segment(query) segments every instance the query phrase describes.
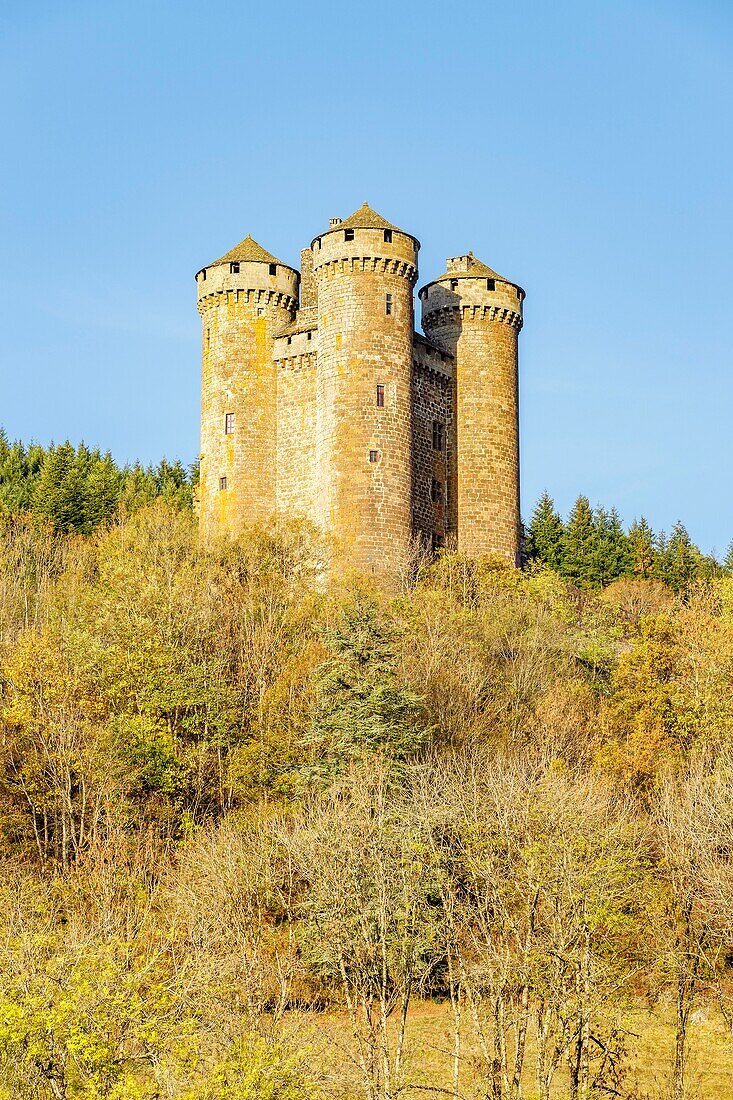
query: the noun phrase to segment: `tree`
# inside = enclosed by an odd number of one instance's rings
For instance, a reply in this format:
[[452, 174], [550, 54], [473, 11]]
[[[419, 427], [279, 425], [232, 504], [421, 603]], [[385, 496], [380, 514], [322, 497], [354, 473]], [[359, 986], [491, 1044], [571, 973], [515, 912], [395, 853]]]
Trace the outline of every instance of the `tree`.
[[675, 593], [684, 591], [697, 574], [701, 555], [692, 542], [684, 525], [678, 521], [673, 527], [671, 536], [660, 544], [657, 560], [657, 571], [659, 576]]
[[430, 729], [421, 698], [399, 679], [394, 632], [381, 615], [374, 599], [358, 592], [340, 608], [336, 625], [324, 631], [323, 637], [332, 654], [321, 666], [316, 675], [314, 711], [308, 737], [314, 756], [316, 770], [326, 774], [336, 771], [364, 753], [383, 753], [390, 758], [405, 759], [425, 744], [430, 736]]
[[598, 550], [597, 530], [593, 514], [587, 497], [581, 495], [577, 499], [569, 518], [565, 531], [563, 562], [563, 574], [580, 588], [592, 587], [596, 579], [596, 562]]
[[408, 1014], [412, 999], [425, 987], [439, 956], [435, 908], [431, 904], [430, 869], [408, 801], [390, 766], [373, 762], [365, 769], [354, 769], [327, 794], [314, 796], [300, 822], [283, 830], [283, 838], [304, 885], [296, 913], [305, 923], [304, 953], [322, 979], [340, 989], [353, 1037], [352, 1053], [365, 1100], [394, 1100], [409, 1084], [406, 1043]]
[[654, 569], [656, 550], [654, 534], [646, 519], [642, 516], [638, 521], [634, 521], [629, 530], [628, 540], [631, 569], [634, 575], [641, 578], [647, 578], [652, 576]]
[[564, 528], [559, 514], [556, 510], [552, 499], [545, 490], [535, 508], [527, 533], [527, 551], [530, 558], [540, 560], [556, 571], [561, 572], [563, 563], [564, 549]]
[[618, 513], [614, 508], [610, 513], [599, 507], [595, 515], [595, 543], [592, 579], [598, 587], [603, 587], [629, 573], [631, 566], [628, 537], [623, 530]]

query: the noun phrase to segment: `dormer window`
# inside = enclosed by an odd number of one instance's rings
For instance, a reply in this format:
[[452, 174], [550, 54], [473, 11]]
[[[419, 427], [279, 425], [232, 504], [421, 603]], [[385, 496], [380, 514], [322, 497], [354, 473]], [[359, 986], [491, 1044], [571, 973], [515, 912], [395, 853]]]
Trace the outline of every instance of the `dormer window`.
[[392, 243], [392, 230], [386, 229], [384, 232], [384, 239], [385, 243]]
[[344, 232], [344, 237], [345, 241], [353, 241], [355, 234], [353, 229], [345, 229]]
[[240, 271], [240, 262], [230, 262], [230, 274], [238, 274]]
[[496, 287], [494, 279], [487, 279], [487, 291], [495, 291]]
[[269, 265], [269, 273], [272, 277], [273, 276], [277, 274], [277, 265], [273, 263], [272, 263], [270, 264]]

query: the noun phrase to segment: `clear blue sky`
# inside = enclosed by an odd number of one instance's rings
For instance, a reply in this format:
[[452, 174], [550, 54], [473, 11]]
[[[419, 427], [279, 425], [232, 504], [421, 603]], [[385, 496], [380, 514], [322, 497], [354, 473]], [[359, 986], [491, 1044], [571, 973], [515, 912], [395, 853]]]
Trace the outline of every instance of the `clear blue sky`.
[[565, 512], [580, 491], [631, 520], [643, 512], [657, 530], [681, 517], [700, 546], [723, 553], [733, 534], [730, 483], [733, 458], [730, 308], [733, 297], [733, 4], [728, 0], [526, 0], [522, 3], [466, 2], [276, 3], [37, 0], [0, 9], [0, 116], [3, 138], [0, 221], [3, 268], [0, 421], [12, 438], [98, 443], [122, 461], [180, 457], [188, 463], [198, 453], [199, 330], [193, 274], [249, 233], [290, 264], [331, 215], [345, 216], [365, 201], [421, 239], [421, 282], [441, 272], [445, 257], [468, 249], [527, 289], [521, 365], [524, 518], [545, 486]]

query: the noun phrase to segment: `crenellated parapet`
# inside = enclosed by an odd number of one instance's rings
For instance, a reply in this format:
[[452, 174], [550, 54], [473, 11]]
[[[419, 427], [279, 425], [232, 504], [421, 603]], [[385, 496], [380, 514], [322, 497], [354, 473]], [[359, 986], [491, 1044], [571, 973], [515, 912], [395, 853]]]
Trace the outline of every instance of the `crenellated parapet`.
[[517, 310], [504, 306], [491, 304], [475, 304], [441, 305], [437, 305], [423, 314], [422, 321], [426, 333], [439, 326], [485, 321], [506, 324], [518, 331], [522, 329], [523, 321], [522, 313]]
[[197, 305], [202, 318], [202, 406], [200, 520], [204, 535], [237, 534], [248, 523], [268, 523], [273, 516], [303, 517], [329, 535], [335, 561], [373, 573], [407, 576], [418, 545], [429, 548], [456, 545], [469, 556], [496, 555], [515, 562], [519, 555], [518, 335], [522, 327], [524, 291], [468, 253], [448, 259], [445, 272], [419, 290], [424, 335], [415, 331], [413, 292], [418, 278], [419, 241], [365, 204], [345, 220], [334, 218], [300, 255], [301, 272], [277, 259], [249, 237], [197, 274]]
[[200, 296], [197, 303], [198, 313], [203, 316], [207, 310], [227, 303], [227, 299], [236, 304], [244, 303], [258, 307], [290, 313], [297, 309], [298, 299], [291, 294], [269, 288], [235, 288], [231, 289], [211, 290], [205, 294]]

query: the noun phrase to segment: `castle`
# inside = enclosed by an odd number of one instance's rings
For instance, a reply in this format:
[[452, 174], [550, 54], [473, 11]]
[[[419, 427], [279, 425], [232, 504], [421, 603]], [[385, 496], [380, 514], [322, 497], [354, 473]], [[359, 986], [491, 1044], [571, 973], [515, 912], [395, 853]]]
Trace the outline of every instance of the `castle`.
[[200, 521], [203, 534], [236, 533], [243, 525], [268, 522], [274, 515], [303, 516], [334, 537], [334, 544], [350, 564], [373, 573], [402, 569], [420, 542], [435, 549], [449, 541], [470, 556], [497, 555], [516, 564], [519, 552], [518, 334], [522, 325], [523, 290], [469, 254], [448, 259], [445, 273], [419, 289], [424, 335], [415, 331], [413, 301], [419, 241], [364, 205], [344, 221], [335, 217], [301, 254], [301, 273], [278, 260], [249, 237], [197, 274], [198, 307], [203, 325]]

